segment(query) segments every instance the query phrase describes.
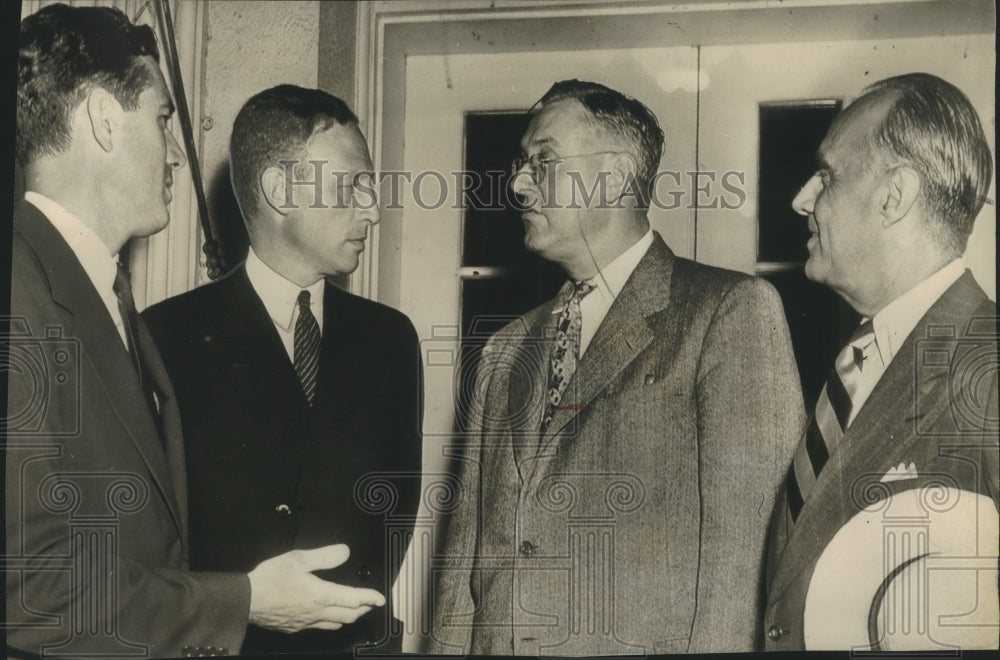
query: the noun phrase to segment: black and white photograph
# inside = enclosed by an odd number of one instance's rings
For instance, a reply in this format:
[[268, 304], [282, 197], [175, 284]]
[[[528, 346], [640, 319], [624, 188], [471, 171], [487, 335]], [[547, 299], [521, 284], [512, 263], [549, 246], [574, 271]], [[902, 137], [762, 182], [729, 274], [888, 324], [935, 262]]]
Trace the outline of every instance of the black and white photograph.
[[945, 657], [991, 655], [1000, 649], [1000, 418], [996, 251], [996, 5], [990, 0], [26, 0], [8, 5], [4, 211], [11, 220], [0, 242], [9, 286], [0, 286], [0, 429], [4, 467], [3, 629], [6, 658], [518, 656], [626, 656], [823, 651]]

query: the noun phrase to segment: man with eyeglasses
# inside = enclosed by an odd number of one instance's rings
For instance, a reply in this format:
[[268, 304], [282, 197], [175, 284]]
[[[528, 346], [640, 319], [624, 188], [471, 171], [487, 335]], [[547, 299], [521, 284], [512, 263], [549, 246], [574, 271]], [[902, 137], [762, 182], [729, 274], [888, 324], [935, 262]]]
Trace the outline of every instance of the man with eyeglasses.
[[281, 84], [250, 97], [235, 119], [230, 146], [231, 179], [251, 241], [246, 261], [219, 280], [152, 307], [144, 313], [176, 389], [187, 446], [192, 565], [203, 570], [241, 570], [276, 552], [335, 543], [346, 544], [351, 554], [341, 566], [317, 575], [343, 586], [346, 597], [363, 588], [379, 591], [389, 604], [371, 611], [346, 610], [341, 629], [287, 634], [249, 626], [243, 653], [346, 652], [364, 646], [384, 652], [401, 649], [401, 636], [391, 634], [391, 589], [406, 550], [406, 523], [417, 511], [421, 464], [421, 368], [416, 334], [409, 320], [398, 311], [344, 292], [325, 279], [356, 270], [369, 228], [380, 220], [372, 177], [372, 163], [356, 117], [343, 101], [322, 91]]
[[459, 461], [462, 489], [434, 567], [433, 629], [424, 650], [434, 653], [545, 655], [633, 654], [754, 650], [758, 627], [760, 582], [766, 522], [805, 415], [782, 304], [773, 288], [763, 280], [677, 258], [647, 222], [649, 187], [659, 164], [664, 138], [655, 116], [641, 103], [600, 84], [572, 80], [556, 83], [534, 107], [511, 184], [523, 203], [526, 247], [564, 268], [569, 279], [557, 297], [505, 327], [485, 347], [471, 404], [472, 434]]

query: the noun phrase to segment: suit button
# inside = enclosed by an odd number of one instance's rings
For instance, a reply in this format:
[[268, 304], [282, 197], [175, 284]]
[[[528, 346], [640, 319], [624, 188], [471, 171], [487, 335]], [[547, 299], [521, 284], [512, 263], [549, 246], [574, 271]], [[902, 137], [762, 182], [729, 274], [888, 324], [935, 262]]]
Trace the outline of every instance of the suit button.
[[530, 557], [536, 554], [538, 548], [534, 544], [526, 540], [521, 543], [519, 550], [520, 554], [524, 557]]
[[275, 507], [275, 513], [279, 518], [286, 519], [292, 516], [292, 511], [290, 507], [286, 504], [280, 504]]
[[767, 631], [767, 635], [770, 640], [775, 642], [779, 641], [785, 632], [780, 626], [775, 624], [770, 626]]
[[358, 577], [362, 580], [368, 580], [372, 573], [371, 569], [366, 566], [362, 566], [357, 569], [356, 573]]

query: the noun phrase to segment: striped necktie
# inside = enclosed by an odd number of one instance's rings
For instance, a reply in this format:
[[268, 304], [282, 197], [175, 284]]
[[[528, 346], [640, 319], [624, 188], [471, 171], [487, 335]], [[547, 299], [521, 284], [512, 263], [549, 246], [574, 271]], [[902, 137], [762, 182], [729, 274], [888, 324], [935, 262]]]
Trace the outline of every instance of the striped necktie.
[[858, 389], [865, 359], [874, 347], [875, 337], [871, 321], [867, 321], [858, 327], [847, 346], [838, 354], [834, 367], [817, 401], [815, 412], [796, 451], [786, 479], [788, 505], [792, 520], [796, 519], [826, 463], [842, 438], [851, 418], [854, 396]]
[[294, 327], [293, 361], [295, 370], [310, 407], [313, 403], [318, 381], [318, 364], [320, 340], [321, 336], [319, 327], [310, 307], [310, 292], [302, 289], [297, 298], [299, 314]]

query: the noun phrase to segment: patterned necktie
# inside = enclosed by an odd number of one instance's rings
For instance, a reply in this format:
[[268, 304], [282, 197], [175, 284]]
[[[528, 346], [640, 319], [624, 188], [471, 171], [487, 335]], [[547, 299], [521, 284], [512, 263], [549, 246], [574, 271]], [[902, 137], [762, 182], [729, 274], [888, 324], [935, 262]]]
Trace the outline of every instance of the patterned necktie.
[[569, 382], [575, 373], [579, 356], [582, 319], [580, 301], [597, 287], [589, 282], [578, 282], [564, 306], [557, 323], [554, 344], [550, 356], [550, 374], [546, 408], [541, 427], [542, 434], [551, 422]]
[[160, 424], [159, 410], [156, 398], [152, 388], [151, 379], [148, 374], [138, 338], [138, 316], [133, 297], [128, 272], [122, 264], [118, 262], [116, 276], [113, 286], [126, 335], [128, 349], [145, 399], [156, 424], [161, 433]]
[[302, 289], [297, 298], [299, 314], [295, 324], [294, 333], [293, 361], [295, 370], [310, 406], [313, 404], [318, 380], [318, 364], [320, 340], [320, 329], [310, 307], [310, 292]]
[[793, 458], [787, 478], [787, 498], [792, 521], [796, 519], [818, 478], [821, 471], [843, 436], [851, 418], [854, 397], [859, 387], [864, 363], [874, 346], [875, 337], [871, 321], [867, 321], [858, 327], [847, 346], [838, 354], [834, 367], [818, 399], [815, 412]]

